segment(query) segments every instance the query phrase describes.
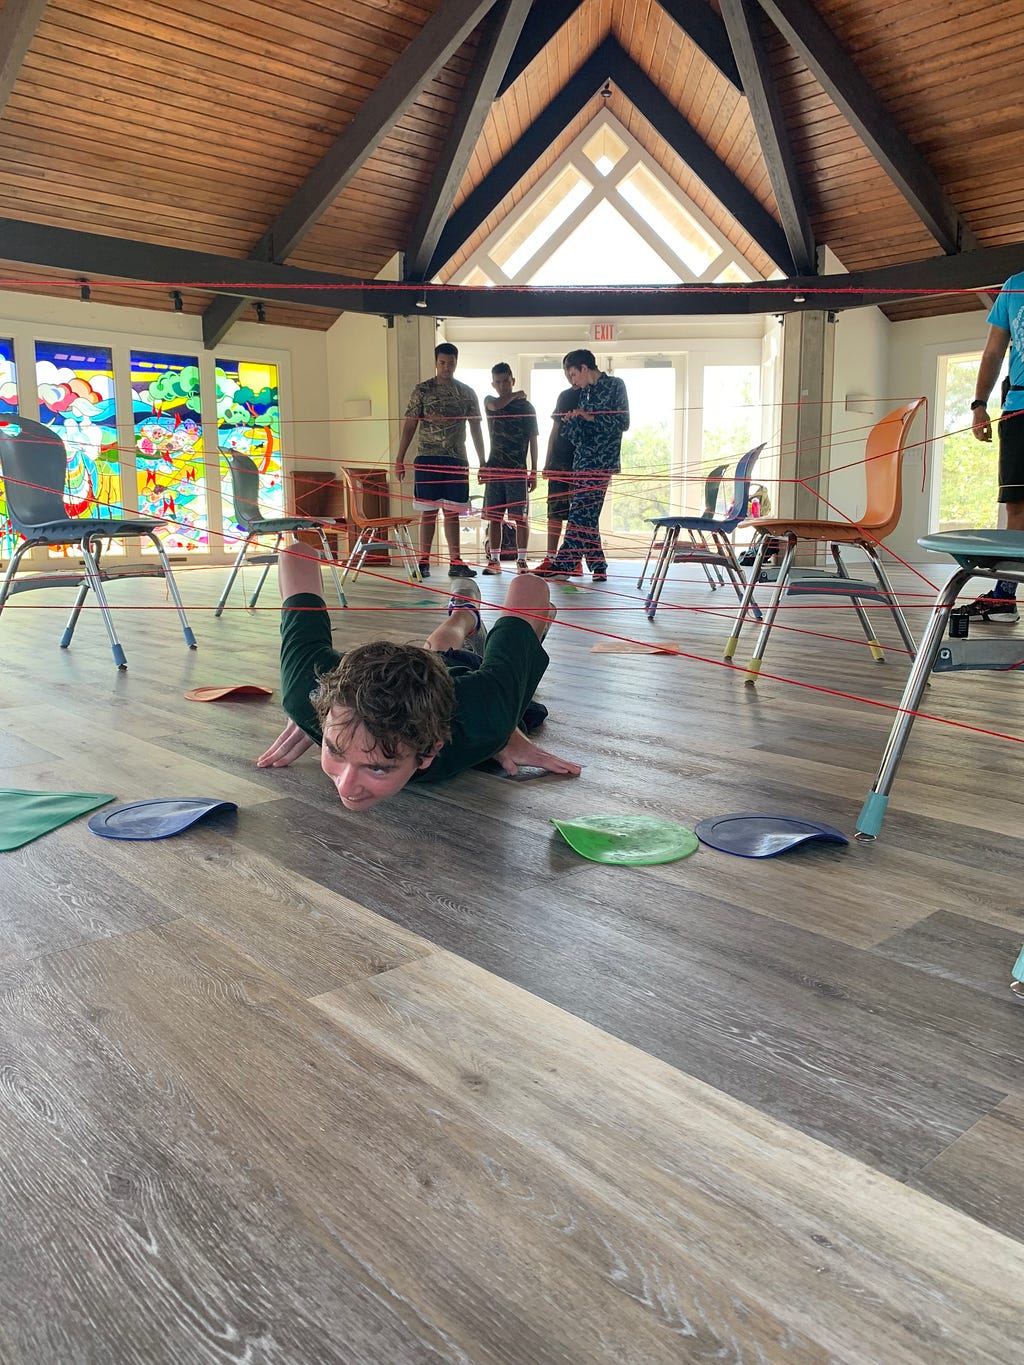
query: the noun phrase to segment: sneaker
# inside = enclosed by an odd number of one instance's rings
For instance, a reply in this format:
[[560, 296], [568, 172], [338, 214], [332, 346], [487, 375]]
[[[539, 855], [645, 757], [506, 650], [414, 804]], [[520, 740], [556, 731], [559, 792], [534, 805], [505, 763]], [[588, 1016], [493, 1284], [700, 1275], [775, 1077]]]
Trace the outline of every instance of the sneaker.
[[429, 562], [421, 561], [418, 566], [421, 579], [426, 579], [430, 577], [430, 569]]
[[604, 571], [599, 571], [592, 574], [592, 582], [597, 583], [602, 583], [607, 581], [609, 575]]
[[464, 647], [482, 657], [487, 636], [487, 632], [481, 618], [480, 607], [481, 596], [479, 586], [474, 582], [468, 581], [451, 595], [448, 605], [448, 616], [452, 615], [456, 610], [465, 609], [472, 610], [476, 618], [476, 628], [465, 640]]
[[530, 572], [541, 579], [558, 580], [565, 580], [570, 576], [568, 571], [558, 570], [554, 568], [551, 560], [546, 558]]
[[468, 565], [460, 561], [450, 563], [448, 574], [449, 578], [476, 578], [476, 571]]
[[966, 606], [954, 609], [951, 615], [970, 621], [998, 624], [1015, 624], [1020, 621], [1016, 599], [983, 596]]
[[485, 576], [494, 575], [499, 575], [503, 572], [499, 561], [491, 561], [483, 568], [482, 572]]
[[530, 572], [529, 565], [525, 559], [519, 559], [517, 562], [516, 569], [518, 574], [525, 574]]

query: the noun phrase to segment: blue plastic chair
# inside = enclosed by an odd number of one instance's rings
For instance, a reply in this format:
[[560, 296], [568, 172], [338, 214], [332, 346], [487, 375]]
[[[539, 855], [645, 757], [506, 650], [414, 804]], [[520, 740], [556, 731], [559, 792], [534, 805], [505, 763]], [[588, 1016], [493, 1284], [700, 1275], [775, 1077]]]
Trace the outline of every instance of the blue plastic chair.
[[[298, 516], [265, 517], [259, 506], [259, 470], [250, 456], [236, 453], [228, 456], [235, 518], [245, 535], [214, 613], [215, 618], [221, 616], [237, 574], [244, 563], [263, 565], [263, 571], [248, 604], [250, 609], [255, 607], [271, 566], [278, 562], [278, 551], [285, 532], [317, 531], [330, 570], [341, 606], [347, 607], [346, 599], [324, 528], [338, 525], [336, 519]], [[275, 543], [272, 552], [249, 555], [248, 551], [253, 542], [261, 535], [275, 535]]]
[[[180, 620], [186, 644], [196, 649], [195, 635], [189, 625], [165, 550], [155, 531], [167, 521], [141, 516], [126, 518], [69, 518], [64, 499], [68, 454], [60, 436], [38, 422], [18, 417], [0, 422], [0, 469], [3, 473], [9, 518], [15, 531], [24, 538], [13, 553], [0, 588], [0, 613], [12, 592], [73, 583], [81, 586], [59, 644], [68, 649], [88, 591], [93, 590], [108, 634], [115, 662], [120, 670], [127, 667], [126, 655], [117, 636], [102, 582], [115, 578], [163, 575]], [[100, 569], [102, 542], [113, 539], [146, 537], [153, 543], [160, 568], [132, 568], [110, 572]], [[40, 573], [14, 582], [24, 555], [37, 546], [54, 548], [75, 545], [84, 562], [84, 573]]]
[[[737, 462], [734, 474], [732, 501], [724, 516], [676, 516], [652, 519], [652, 525], [663, 530], [664, 537], [644, 608], [649, 620], [653, 621], [668, 572], [672, 564], [701, 564], [707, 572], [712, 568], [724, 570], [741, 603], [746, 589], [746, 579], [731, 540], [732, 533], [747, 516], [753, 468], [766, 443], [762, 443], [743, 455]], [[680, 545], [680, 535], [687, 532], [688, 539]]]
[[960, 566], [939, 593], [917, 652], [887, 741], [876, 779], [858, 817], [856, 839], [863, 841], [874, 839], [879, 833], [895, 777], [931, 672], [978, 670], [1017, 671], [1024, 662], [1024, 639], [943, 639], [950, 613], [962, 588], [973, 577], [1010, 580], [1024, 583], [1024, 531], [977, 530], [934, 533], [918, 540], [923, 549], [949, 554]]
[[[705, 518], [715, 518], [723, 478], [728, 467], [728, 463], [723, 463], [714, 467], [706, 477], [704, 488], [704, 507], [701, 515]], [[665, 524], [673, 522], [671, 516], [648, 519], [653, 529], [645, 560], [636, 585], [638, 589], [642, 588], [644, 580], [660, 535]], [[714, 582], [710, 568], [705, 567], [710, 582]]]

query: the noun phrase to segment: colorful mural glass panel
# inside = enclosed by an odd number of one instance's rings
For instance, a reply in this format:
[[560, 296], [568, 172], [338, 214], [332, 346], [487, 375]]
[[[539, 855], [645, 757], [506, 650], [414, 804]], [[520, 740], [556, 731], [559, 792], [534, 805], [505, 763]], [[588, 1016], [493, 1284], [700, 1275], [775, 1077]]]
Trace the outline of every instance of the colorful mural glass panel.
[[236, 452], [250, 455], [260, 473], [260, 507], [267, 516], [284, 515], [284, 501], [277, 366], [262, 362], [219, 360], [215, 360], [218, 440], [220, 456], [221, 488], [225, 545], [237, 544], [241, 530], [234, 516], [230, 471], [227, 462], [228, 455]]
[[[18, 408], [17, 395], [17, 380], [13, 341], [9, 339], [0, 338], [0, 420], [17, 413]], [[0, 558], [8, 558], [12, 553], [18, 538], [13, 532], [9, 522], [2, 478], [0, 478]]]
[[[210, 548], [203, 454], [199, 367], [196, 358], [157, 353], [132, 351], [130, 358], [133, 417], [139, 510], [146, 515], [167, 520], [165, 526], [156, 533], [168, 551], [205, 554]], [[153, 547], [147, 541], [143, 551], [153, 553]]]
[[[123, 516], [111, 350], [105, 347], [36, 342], [36, 364], [40, 422], [61, 436], [69, 455], [64, 498], [69, 515], [74, 518]], [[115, 542], [110, 548], [114, 553], [123, 553], [123, 546]], [[52, 557], [73, 552], [51, 551]]]

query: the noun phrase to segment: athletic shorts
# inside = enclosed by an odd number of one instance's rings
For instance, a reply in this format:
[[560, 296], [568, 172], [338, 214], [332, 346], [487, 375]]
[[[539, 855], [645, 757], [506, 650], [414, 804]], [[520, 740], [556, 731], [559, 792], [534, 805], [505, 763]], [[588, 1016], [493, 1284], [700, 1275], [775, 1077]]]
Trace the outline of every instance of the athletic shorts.
[[496, 473], [493, 471], [484, 486], [483, 513], [485, 519], [499, 521], [505, 516], [511, 519], [525, 519], [528, 514], [528, 483], [526, 477], [519, 477], [515, 470]]
[[427, 452], [417, 455], [414, 464], [414, 493], [413, 508], [417, 511], [440, 510], [462, 513], [469, 511], [469, 480], [468, 465], [456, 457], [440, 452]]
[[1003, 413], [998, 424], [999, 456], [998, 468], [999, 486], [998, 503], [1011, 503], [1024, 502], [1024, 411], [1010, 411]]

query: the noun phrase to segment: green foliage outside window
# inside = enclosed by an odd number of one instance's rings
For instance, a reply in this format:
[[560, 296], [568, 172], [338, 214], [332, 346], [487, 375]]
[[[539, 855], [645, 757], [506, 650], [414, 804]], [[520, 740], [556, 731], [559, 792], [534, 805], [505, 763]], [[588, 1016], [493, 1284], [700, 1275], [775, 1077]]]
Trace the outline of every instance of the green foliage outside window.
[[[997, 433], [991, 444], [979, 442], [972, 436], [970, 406], [973, 397], [980, 356], [950, 357], [946, 363], [946, 380], [942, 450], [941, 483], [939, 505], [939, 529], [951, 528], [951, 524], [974, 528], [995, 528], [997, 515]], [[998, 409], [998, 395], [990, 406], [994, 419]]]

